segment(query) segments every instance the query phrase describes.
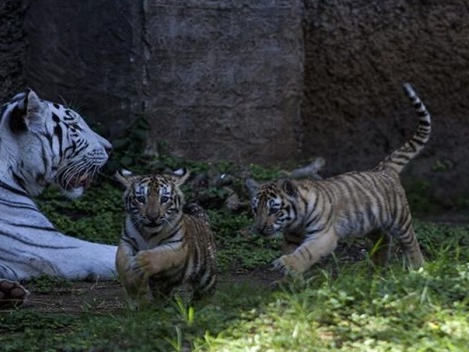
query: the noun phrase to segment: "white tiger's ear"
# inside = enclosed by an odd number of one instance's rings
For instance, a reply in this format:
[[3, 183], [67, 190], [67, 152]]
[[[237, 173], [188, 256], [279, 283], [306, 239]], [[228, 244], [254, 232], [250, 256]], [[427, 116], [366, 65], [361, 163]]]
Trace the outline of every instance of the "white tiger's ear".
[[245, 185], [247, 188], [252, 199], [258, 192], [260, 186], [259, 185], [256, 181], [250, 178], [247, 178], [245, 181]]
[[46, 106], [39, 98], [33, 90], [28, 89], [27, 91], [16, 96], [22, 96], [18, 102], [16, 107], [12, 110], [10, 120], [10, 128], [13, 133], [20, 133], [25, 132], [28, 130], [35, 132], [39, 132], [43, 127], [45, 118]]
[[173, 171], [172, 175], [174, 182], [175, 180], [176, 185], [180, 186], [180, 185], [184, 184], [190, 175], [190, 173], [187, 168], [183, 167]]
[[116, 180], [126, 187], [129, 187], [133, 182], [136, 178], [131, 171], [123, 169], [117, 171], [114, 176], [115, 176]]
[[295, 184], [290, 180], [289, 179], [279, 180], [280, 186], [280, 188], [289, 196], [293, 197], [297, 195], [297, 188]]

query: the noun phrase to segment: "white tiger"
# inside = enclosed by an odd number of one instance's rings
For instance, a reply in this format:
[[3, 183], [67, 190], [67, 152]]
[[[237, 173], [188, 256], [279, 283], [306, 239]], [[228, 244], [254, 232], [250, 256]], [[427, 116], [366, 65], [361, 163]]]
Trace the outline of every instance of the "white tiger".
[[115, 277], [115, 268], [114, 263], [117, 247], [89, 242], [61, 234], [40, 211], [31, 197], [39, 195], [49, 184], [57, 184], [68, 197], [76, 197], [81, 195], [99, 169], [106, 163], [111, 146], [109, 142], [91, 130], [79, 114], [65, 106], [40, 99], [33, 90], [28, 90], [17, 95], [9, 102], [1, 107], [0, 115], [0, 298], [9, 296], [10, 292], [2, 287], [10, 287], [10, 280], [27, 280], [44, 274], [58, 276], [67, 279], [87, 279], [91, 278], [110, 279]]

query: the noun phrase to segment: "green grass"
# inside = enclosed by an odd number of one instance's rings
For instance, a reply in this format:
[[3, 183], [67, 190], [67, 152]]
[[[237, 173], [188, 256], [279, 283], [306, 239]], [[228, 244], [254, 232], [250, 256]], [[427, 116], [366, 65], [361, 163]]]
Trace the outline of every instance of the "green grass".
[[[24, 308], [0, 313], [0, 351], [263, 351], [466, 351], [469, 344], [469, 226], [453, 226], [415, 221], [415, 228], [428, 261], [422, 269], [410, 272], [405, 269], [400, 257], [397, 253], [387, 269], [376, 268], [367, 260], [351, 263], [340, 260], [341, 252], [314, 266], [305, 279], [287, 280], [274, 290], [263, 282], [257, 282], [258, 276], [250, 276], [246, 283], [235, 279], [234, 273], [249, 275], [255, 269], [268, 276], [271, 261], [280, 254], [278, 241], [259, 238], [249, 233], [250, 215], [246, 213], [232, 214], [222, 209], [210, 209], [210, 215], [219, 248], [219, 262], [222, 273], [218, 290], [213, 298], [190, 306], [178, 298], [137, 312], [128, 310], [125, 303], [106, 309], [100, 309], [101, 302], [83, 302], [77, 312], [39, 311]], [[117, 244], [123, 219], [121, 187], [109, 179], [102, 179], [81, 198], [72, 202], [63, 200], [56, 192], [48, 192], [40, 202], [41, 207], [64, 232], [77, 237]], [[39, 278], [33, 283], [36, 291], [45, 295], [58, 289], [69, 292], [74, 283], [48, 278]], [[268, 177], [265, 170], [257, 168], [256, 172]]]

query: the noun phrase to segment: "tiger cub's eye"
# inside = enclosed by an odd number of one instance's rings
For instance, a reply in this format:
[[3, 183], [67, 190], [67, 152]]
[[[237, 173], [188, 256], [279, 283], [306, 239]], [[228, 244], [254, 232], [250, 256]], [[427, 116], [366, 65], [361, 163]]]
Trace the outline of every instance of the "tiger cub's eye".
[[273, 207], [275, 208], [270, 208], [269, 211], [269, 215], [273, 215], [279, 212], [280, 210], [280, 208]]
[[167, 196], [162, 196], [160, 199], [161, 203], [166, 203], [169, 199], [169, 197]]
[[140, 203], [145, 203], [145, 199], [146, 200], [144, 196], [136, 196], [135, 200]]

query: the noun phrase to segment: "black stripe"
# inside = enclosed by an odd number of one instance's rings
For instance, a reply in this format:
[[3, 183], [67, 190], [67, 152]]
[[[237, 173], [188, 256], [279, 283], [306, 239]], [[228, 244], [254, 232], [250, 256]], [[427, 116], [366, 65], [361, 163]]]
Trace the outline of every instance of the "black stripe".
[[[427, 142], [416, 138], [415, 136], [411, 141], [416, 144], [418, 144], [418, 146], [422, 146]], [[425, 137], [417, 136], [420, 138], [425, 138], [426, 136]], [[415, 150], [417, 149], [416, 147]]]
[[0, 187], [9, 191], [15, 194], [27, 197], [29, 198], [28, 194], [23, 190], [18, 189], [11, 186], [7, 184], [0, 180]]
[[419, 117], [427, 117], [428, 115], [427, 111], [425, 110], [421, 110], [423, 111], [418, 111], [417, 114]]
[[52, 227], [45, 227], [33, 225], [25, 224], [18, 224], [6, 221], [4, 223], [8, 224], [9, 225], [18, 227], [19, 229], [24, 228], [32, 229], [41, 231], [50, 232], [58, 232], [56, 228]]
[[18, 209], [25, 209], [41, 213], [35, 206], [22, 203], [13, 202], [2, 200], [0, 198], [0, 204], [2, 204], [6, 206]]
[[139, 249], [137, 241], [132, 237], [128, 236], [128, 234], [126, 233], [124, 233], [124, 236], [122, 236], [121, 240], [129, 245], [134, 251], [134, 253], [138, 252]]
[[26, 239], [19, 238], [11, 234], [3, 232], [0, 232], [0, 236], [4, 236], [10, 239], [15, 240], [21, 243], [28, 245], [32, 247], [39, 248], [58, 249], [72, 249], [77, 247], [69, 246], [58, 246], [44, 245], [25, 240]]

